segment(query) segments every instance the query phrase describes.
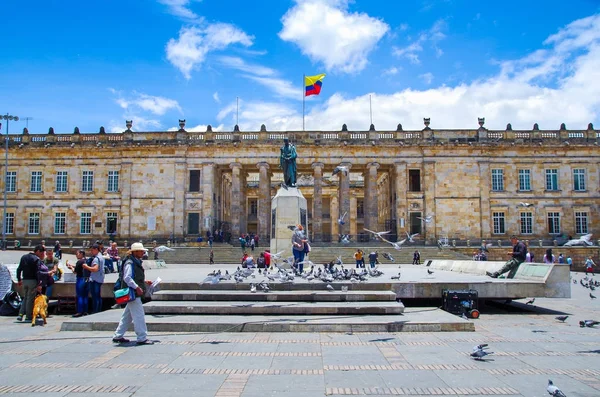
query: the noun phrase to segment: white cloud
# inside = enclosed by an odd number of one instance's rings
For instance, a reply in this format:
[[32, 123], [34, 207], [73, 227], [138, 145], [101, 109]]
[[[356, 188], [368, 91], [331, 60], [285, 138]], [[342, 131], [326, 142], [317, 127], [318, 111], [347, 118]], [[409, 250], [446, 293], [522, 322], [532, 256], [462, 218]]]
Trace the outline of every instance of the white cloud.
[[217, 59], [222, 65], [227, 67], [260, 76], [274, 76], [277, 72], [273, 69], [259, 65], [253, 64], [248, 64], [242, 59], [238, 57], [228, 56], [222, 56]]
[[[307, 107], [306, 130], [339, 130], [344, 123], [352, 130], [367, 130], [369, 125], [369, 94], [372, 98], [374, 123], [378, 130], [395, 130], [399, 122], [406, 129], [423, 129], [423, 117], [431, 117], [433, 128], [477, 128], [477, 117], [486, 117], [486, 129], [504, 129], [509, 122], [516, 129], [531, 129], [536, 121], [542, 129], [557, 129], [563, 121], [570, 129], [585, 129], [588, 122], [597, 121], [600, 104], [600, 15], [575, 21], [545, 40], [546, 48], [531, 53], [523, 58], [499, 63], [497, 73], [490, 77], [453, 86], [439, 86], [424, 90], [407, 89], [387, 95], [372, 93], [354, 97], [334, 94], [326, 102]], [[301, 109], [278, 104], [256, 102], [244, 104], [244, 111], [240, 116], [240, 124], [246, 129], [257, 130], [263, 122], [269, 130], [299, 130], [302, 126]]]
[[162, 116], [168, 111], [173, 109], [177, 110], [181, 113], [183, 112], [178, 102], [172, 99], [158, 96], [154, 96], [136, 92], [134, 91], [129, 97], [125, 97], [122, 92], [113, 89], [109, 89], [113, 94], [117, 96], [114, 100], [121, 108], [127, 111], [148, 111], [156, 115]]
[[347, 73], [353, 73], [363, 70], [368, 62], [368, 55], [389, 29], [388, 25], [380, 19], [374, 18], [364, 13], [349, 13], [347, 1], [340, 1], [296, 0], [296, 5], [290, 9], [282, 18], [283, 29], [278, 33], [281, 40], [293, 42], [313, 61], [322, 62], [327, 70], [337, 70]]
[[275, 92], [279, 96], [288, 98], [293, 99], [302, 99], [303, 92], [303, 88], [298, 85], [294, 86], [290, 81], [277, 78], [267, 77], [263, 77], [248, 75], [244, 76], [262, 85]]
[[172, 15], [176, 16], [188, 21], [201, 20], [201, 17], [194, 13], [189, 7], [192, 1], [188, 0], [158, 0], [158, 2], [162, 4], [167, 6], [169, 11]]
[[166, 51], [167, 59], [176, 67], [180, 70], [186, 79], [190, 79], [192, 70], [202, 64], [210, 51], [222, 50], [233, 44], [240, 44], [244, 46], [251, 46], [253, 42], [253, 36], [249, 36], [244, 32], [231, 24], [221, 23], [216, 23], [203, 28], [193, 27], [185, 27], [180, 30], [178, 39], [170, 39], [166, 46]]
[[424, 50], [424, 46], [427, 42], [438, 58], [442, 56], [444, 52], [438, 45], [438, 43], [446, 38], [445, 30], [447, 30], [447, 23], [442, 19], [438, 19], [427, 32], [422, 32], [415, 41], [405, 47], [401, 48], [394, 46], [392, 50], [392, 54], [398, 57], [404, 57], [414, 64], [420, 64], [419, 54]]
[[430, 85], [432, 82], [434, 78], [433, 74], [429, 72], [425, 73], [418, 76], [423, 80], [425, 84]]
[[221, 102], [221, 100], [220, 100], [218, 92], [214, 92], [213, 95], [213, 99], [215, 102], [220, 104]]
[[382, 72], [383, 75], [389, 75], [387, 76], [396, 75], [401, 69], [402, 68], [395, 67], [390, 67]]
[[[186, 126], [185, 130], [188, 132], [206, 132], [208, 125], [204, 124], [200, 124], [193, 127], [188, 127]], [[224, 131], [224, 127], [223, 124], [218, 125], [220, 126], [214, 127], [211, 126], [212, 130], [212, 131], [217, 132]], [[179, 130], [179, 126], [175, 126], [177, 127], [171, 127], [166, 130], [168, 131], [177, 131]]]

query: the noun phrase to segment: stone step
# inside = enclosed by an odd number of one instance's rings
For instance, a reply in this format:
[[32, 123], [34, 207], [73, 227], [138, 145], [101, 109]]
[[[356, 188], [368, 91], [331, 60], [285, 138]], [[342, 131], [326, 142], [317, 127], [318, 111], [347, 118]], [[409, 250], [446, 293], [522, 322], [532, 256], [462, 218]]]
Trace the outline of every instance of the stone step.
[[[343, 332], [347, 333], [364, 332], [471, 332], [475, 331], [474, 322], [432, 307], [428, 308], [420, 307], [416, 308], [407, 308], [402, 315], [323, 316], [299, 315], [287, 315], [283, 317], [274, 316], [202, 315], [190, 315], [146, 316], [146, 322], [149, 332], [270, 332]], [[114, 309], [78, 318], [69, 318], [62, 323], [61, 331], [107, 331], [114, 332], [119, 322], [123, 309]], [[152, 334], [153, 339], [158, 337]]]
[[265, 315], [383, 315], [402, 314], [405, 306], [400, 302], [321, 302], [317, 303], [303, 302], [259, 302], [221, 301], [215, 302], [201, 301], [153, 301], [143, 305], [146, 315]]
[[285, 291], [270, 291], [266, 293], [259, 290], [253, 293], [248, 290], [242, 291], [210, 290], [164, 290], [156, 292], [152, 297], [153, 301], [239, 301], [284, 302], [362, 302], [366, 301], [375, 302], [387, 301], [388, 302], [396, 300], [396, 294], [391, 291], [349, 291], [345, 292], [337, 291], [315, 291], [307, 290]]

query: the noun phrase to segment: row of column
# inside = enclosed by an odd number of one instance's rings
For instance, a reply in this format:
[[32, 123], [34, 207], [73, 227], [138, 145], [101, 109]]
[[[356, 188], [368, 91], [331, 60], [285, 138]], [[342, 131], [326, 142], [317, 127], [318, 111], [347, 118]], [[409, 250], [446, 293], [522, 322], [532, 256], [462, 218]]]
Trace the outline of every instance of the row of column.
[[[258, 206], [258, 234], [263, 241], [267, 241], [271, 227], [271, 179], [270, 164], [261, 161], [257, 166], [259, 173]], [[242, 164], [233, 162], [230, 166], [232, 171], [231, 200], [230, 206], [231, 220], [231, 231], [233, 236], [239, 236], [242, 232], [241, 225], [245, 224], [245, 196], [243, 192], [246, 182]], [[365, 227], [372, 230], [377, 229], [378, 218], [377, 193], [377, 171], [380, 165], [375, 162], [367, 163], [364, 175], [365, 184], [364, 201], [364, 211]], [[324, 164], [320, 162], [312, 163], [314, 182], [312, 228], [313, 235], [316, 241], [321, 240], [323, 235], [323, 224], [322, 220], [323, 212], [323, 176]], [[349, 214], [351, 213], [350, 198], [350, 178], [349, 173], [339, 172], [339, 191], [338, 195], [339, 211], [336, 218], [345, 214], [344, 223], [337, 226], [340, 234], [350, 234]], [[205, 201], [205, 210], [211, 209], [214, 204], [210, 198], [210, 202]], [[349, 172], [353, 164], [348, 163], [341, 163]], [[214, 182], [214, 171], [208, 176]]]

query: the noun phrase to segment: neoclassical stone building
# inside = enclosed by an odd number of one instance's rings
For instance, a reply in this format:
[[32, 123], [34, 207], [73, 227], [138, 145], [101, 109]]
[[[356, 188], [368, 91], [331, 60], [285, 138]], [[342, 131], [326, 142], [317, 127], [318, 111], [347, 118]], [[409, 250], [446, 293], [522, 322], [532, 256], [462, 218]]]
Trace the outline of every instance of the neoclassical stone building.
[[[399, 124], [396, 131], [348, 131], [345, 124], [340, 131], [270, 132], [263, 125], [260, 131], [213, 132], [210, 127], [204, 132], [187, 132], [182, 119], [179, 131], [153, 132], [133, 132], [129, 121], [123, 133], [107, 134], [102, 127], [97, 134], [56, 134], [51, 128], [47, 134], [9, 135], [8, 172], [2, 187], [7, 193], [6, 239], [90, 239], [115, 234], [117, 239], [152, 238], [195, 238], [210, 229], [223, 228], [234, 236], [248, 232], [258, 233], [265, 242], [270, 234], [271, 213], [270, 202], [280, 184], [279, 149], [286, 135], [298, 150], [298, 183], [309, 204], [308, 225], [313, 241], [336, 241], [339, 234], [364, 235], [363, 228], [393, 231], [401, 237], [408, 231], [430, 241], [447, 236], [453, 239], [505, 239], [512, 233], [529, 239], [548, 238], [561, 233], [573, 235], [592, 232], [600, 220], [600, 133], [590, 124], [586, 130], [567, 130], [564, 124], [557, 130], [513, 130], [509, 124], [505, 130], [487, 130], [481, 118], [477, 129], [449, 130], [430, 128], [426, 118], [424, 130], [406, 131]], [[333, 168], [344, 164], [351, 172], [332, 175]], [[337, 217], [345, 212], [347, 222], [338, 226]], [[433, 215], [429, 223], [419, 219]]]

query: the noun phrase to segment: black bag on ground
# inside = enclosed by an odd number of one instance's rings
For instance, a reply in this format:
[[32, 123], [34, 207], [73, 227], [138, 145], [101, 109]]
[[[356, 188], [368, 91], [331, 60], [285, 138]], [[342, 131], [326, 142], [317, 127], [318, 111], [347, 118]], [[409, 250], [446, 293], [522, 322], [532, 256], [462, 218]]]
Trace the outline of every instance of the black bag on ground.
[[0, 307], [0, 316], [10, 316], [17, 315], [21, 305], [22, 299], [16, 291], [10, 291], [5, 294], [2, 300], [2, 304]]

